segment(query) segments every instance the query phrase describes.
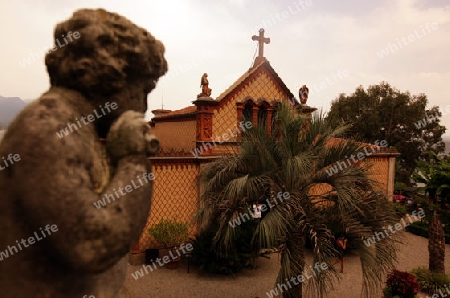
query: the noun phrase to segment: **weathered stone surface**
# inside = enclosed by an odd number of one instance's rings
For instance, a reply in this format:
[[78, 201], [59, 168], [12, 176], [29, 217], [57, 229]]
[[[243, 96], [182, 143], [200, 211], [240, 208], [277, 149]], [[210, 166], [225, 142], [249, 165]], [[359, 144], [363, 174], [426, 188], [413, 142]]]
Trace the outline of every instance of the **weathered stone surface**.
[[[141, 233], [150, 210], [153, 180], [142, 176], [151, 172], [151, 166], [146, 155], [156, 152], [160, 144], [151, 134], [142, 114], [147, 110], [147, 94], [153, 89], [158, 78], [167, 71], [163, 45], [145, 30], [135, 25], [122, 16], [102, 10], [83, 9], [75, 12], [70, 19], [57, 25], [53, 37], [61, 42], [64, 38], [74, 37], [62, 47], [55, 46], [46, 56], [45, 60], [51, 83], [51, 88], [37, 100], [26, 107], [11, 124], [0, 145], [0, 159], [13, 156], [9, 166], [0, 170], [0, 225], [2, 232], [0, 239], [0, 286], [3, 297], [80, 297], [92, 295], [97, 298], [118, 296], [125, 277], [129, 251]], [[93, 204], [102, 199], [105, 204], [102, 208]]]

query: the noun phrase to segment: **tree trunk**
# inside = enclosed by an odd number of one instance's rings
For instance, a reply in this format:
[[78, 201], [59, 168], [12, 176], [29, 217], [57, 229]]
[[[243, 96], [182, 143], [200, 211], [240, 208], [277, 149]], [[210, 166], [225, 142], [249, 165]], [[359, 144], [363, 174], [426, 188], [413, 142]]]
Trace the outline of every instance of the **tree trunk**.
[[[305, 238], [303, 232], [295, 232], [292, 236], [289, 245], [290, 254], [291, 259], [296, 259], [291, 261], [292, 266], [299, 260], [304, 260], [304, 256]], [[302, 298], [302, 283], [297, 282], [297, 286], [291, 281], [290, 281], [292, 277], [295, 277], [303, 273], [304, 267], [299, 270], [296, 268], [291, 268], [290, 272], [298, 272], [293, 276], [286, 276], [289, 282], [290, 287], [287, 287], [287, 290], [282, 293], [284, 298]]]
[[445, 268], [444, 264], [445, 258], [445, 236], [443, 228], [441, 223], [436, 212], [434, 212], [429, 228], [429, 241], [428, 245], [429, 257], [429, 270], [433, 272], [445, 273]]

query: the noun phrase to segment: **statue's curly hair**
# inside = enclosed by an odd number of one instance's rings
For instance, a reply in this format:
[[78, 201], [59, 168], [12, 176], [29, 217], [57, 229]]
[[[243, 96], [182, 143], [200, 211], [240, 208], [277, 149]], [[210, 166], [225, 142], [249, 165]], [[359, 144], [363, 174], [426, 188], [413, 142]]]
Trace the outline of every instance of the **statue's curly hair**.
[[[137, 26], [124, 17], [107, 11], [103, 9], [81, 9], [73, 13], [72, 17], [56, 26], [54, 34], [56, 50], [47, 52], [45, 61], [52, 86], [70, 88], [78, 91], [88, 98], [98, 95], [107, 96], [115, 93], [134, 81], [148, 82], [145, 92], [149, 92], [153, 89], [158, 78], [167, 72], [167, 63], [163, 55], [165, 50], [163, 44], [144, 29]], [[72, 36], [77, 31], [80, 37], [70, 40], [67, 36], [71, 30]], [[63, 36], [67, 39], [67, 45], [64, 40]], [[60, 42], [57, 46], [56, 40]]]

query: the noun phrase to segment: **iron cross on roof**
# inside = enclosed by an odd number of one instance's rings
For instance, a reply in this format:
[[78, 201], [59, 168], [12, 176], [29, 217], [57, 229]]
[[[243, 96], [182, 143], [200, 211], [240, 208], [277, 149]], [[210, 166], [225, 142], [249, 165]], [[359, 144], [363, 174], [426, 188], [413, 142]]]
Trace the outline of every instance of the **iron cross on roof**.
[[263, 28], [262, 27], [259, 31], [259, 36], [255, 35], [252, 36], [252, 40], [254, 40], [258, 41], [259, 45], [259, 52], [258, 57], [261, 58], [263, 57], [264, 43], [269, 44], [270, 42], [270, 38], [268, 38], [264, 37], [264, 32], [265, 32]]

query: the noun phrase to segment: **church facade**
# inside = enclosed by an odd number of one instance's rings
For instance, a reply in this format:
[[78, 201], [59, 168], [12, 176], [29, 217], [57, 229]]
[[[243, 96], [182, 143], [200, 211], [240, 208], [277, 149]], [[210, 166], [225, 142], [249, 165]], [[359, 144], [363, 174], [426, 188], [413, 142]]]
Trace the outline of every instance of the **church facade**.
[[[264, 31], [260, 29], [259, 36], [253, 36], [253, 40], [258, 40], [260, 51], [252, 67], [216, 98], [211, 98], [207, 80], [202, 80], [202, 91], [192, 105], [175, 111], [161, 109], [152, 111], [155, 115], [150, 122], [152, 133], [158, 137], [161, 145], [161, 151], [151, 159], [155, 180], [152, 206], [146, 226], [138, 242], [132, 249], [132, 253], [142, 253], [146, 249], [159, 247], [147, 231], [150, 226], [165, 218], [175, 219], [189, 223], [191, 235], [195, 234], [196, 226], [193, 218], [201, 191], [199, 176], [203, 165], [222, 155], [232, 152], [239, 146], [240, 136], [243, 131], [265, 123], [271, 123], [276, 106], [283, 102], [301, 106], [302, 113], [310, 114], [316, 109], [306, 105], [307, 94], [303, 85], [300, 95], [301, 104], [278, 75], [263, 54], [263, 43], [269, 43], [269, 39], [264, 37]], [[372, 164], [371, 175], [379, 184], [382, 191], [391, 198], [393, 193], [395, 157], [398, 153], [387, 150], [377, 150], [362, 162]], [[328, 189], [318, 187], [315, 192], [326, 192]], [[270, 134], [271, 126], [267, 124], [266, 128]]]

